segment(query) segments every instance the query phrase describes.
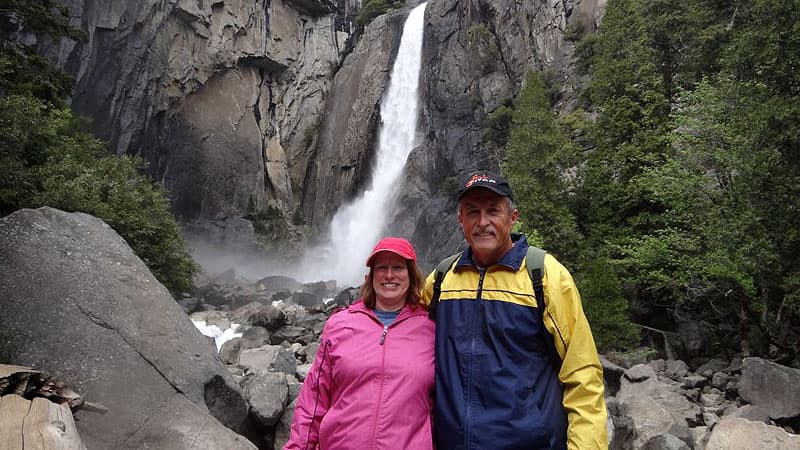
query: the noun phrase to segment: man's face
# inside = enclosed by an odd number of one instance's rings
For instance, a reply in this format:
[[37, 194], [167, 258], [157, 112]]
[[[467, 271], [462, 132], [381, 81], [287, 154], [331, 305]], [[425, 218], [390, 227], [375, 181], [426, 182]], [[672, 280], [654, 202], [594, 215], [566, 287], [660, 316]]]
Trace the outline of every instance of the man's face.
[[513, 246], [511, 239], [510, 232], [518, 216], [518, 210], [509, 211], [508, 204], [506, 198], [484, 188], [474, 188], [466, 193], [459, 201], [458, 219], [466, 239], [472, 250], [475, 261], [480, 267], [485, 267], [495, 263]]

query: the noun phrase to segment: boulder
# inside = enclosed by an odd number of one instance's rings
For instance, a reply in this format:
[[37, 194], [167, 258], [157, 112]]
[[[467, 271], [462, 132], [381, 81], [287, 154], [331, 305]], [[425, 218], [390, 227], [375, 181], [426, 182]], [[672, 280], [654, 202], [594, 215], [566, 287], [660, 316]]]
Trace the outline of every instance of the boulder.
[[739, 393], [744, 400], [766, 411], [773, 419], [788, 418], [800, 416], [800, 370], [784, 366], [758, 358], [750, 357], [744, 358], [739, 388]]
[[653, 437], [667, 433], [678, 437], [688, 445], [693, 445], [693, 439], [690, 432], [688, 423], [700, 423], [702, 415], [700, 407], [690, 402], [683, 393], [679, 384], [668, 380], [663, 381], [659, 379], [652, 367], [645, 365], [637, 365], [627, 370], [622, 378], [620, 390], [617, 396], [623, 415], [633, 418], [635, 431], [634, 448], [642, 448]]
[[667, 433], [663, 434], [657, 435], [648, 440], [646, 444], [642, 448], [642, 450], [691, 450], [691, 447], [685, 442], [677, 437]]
[[99, 404], [108, 412], [101, 414], [89, 409], [78, 410], [75, 416], [79, 432], [87, 449], [126, 448], [188, 448], [189, 436], [208, 433], [217, 436], [219, 446], [205, 446], [191, 448], [250, 448], [225, 426], [237, 430], [246, 417], [247, 406], [238, 385], [217, 357], [215, 348], [195, 327], [178, 304], [118, 234], [100, 219], [82, 213], [66, 213], [48, 207], [34, 210], [20, 210], [0, 220], [0, 328], [13, 337], [14, 363], [33, 367], [51, 374], [66, 382], [88, 402]]
[[279, 372], [258, 372], [250, 378], [244, 384], [244, 390], [250, 404], [251, 416], [257, 421], [259, 425], [270, 427], [274, 425], [283, 413], [287, 403], [288, 395], [288, 387], [286, 375]]
[[296, 365], [296, 361], [292, 353], [283, 347], [270, 345], [265, 345], [258, 348], [243, 350], [239, 356], [239, 365], [250, 369], [255, 373], [278, 372], [285, 374], [294, 375], [297, 369]]
[[725, 417], [712, 429], [704, 450], [751, 450], [755, 449], [784, 450], [795, 450], [800, 448], [800, 436], [790, 434], [778, 427], [768, 425], [761, 422], [754, 422], [743, 418]]

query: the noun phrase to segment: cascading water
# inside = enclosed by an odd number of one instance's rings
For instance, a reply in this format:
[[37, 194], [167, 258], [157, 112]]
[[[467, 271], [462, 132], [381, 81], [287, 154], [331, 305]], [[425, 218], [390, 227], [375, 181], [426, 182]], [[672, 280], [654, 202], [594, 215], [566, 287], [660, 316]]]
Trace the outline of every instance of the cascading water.
[[388, 214], [392, 209], [398, 183], [403, 172], [407, 158], [414, 145], [418, 110], [418, 84], [421, 62], [424, 10], [427, 3], [423, 3], [411, 11], [405, 23], [398, 53], [391, 74], [389, 87], [381, 105], [381, 126], [379, 134], [379, 145], [372, 174], [370, 188], [353, 202], [339, 209], [332, 220], [328, 238], [326, 243], [309, 251], [304, 259], [301, 278], [311, 280], [334, 279], [341, 284], [360, 285], [366, 272], [364, 262], [372, 247], [382, 235]]

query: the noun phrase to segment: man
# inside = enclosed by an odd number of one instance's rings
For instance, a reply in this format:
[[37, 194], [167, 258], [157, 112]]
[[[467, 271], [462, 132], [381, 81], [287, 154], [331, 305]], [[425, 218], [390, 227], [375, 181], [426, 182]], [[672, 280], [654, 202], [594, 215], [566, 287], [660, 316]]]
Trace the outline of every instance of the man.
[[[468, 245], [443, 278], [435, 313], [436, 329], [434, 440], [437, 450], [578, 449], [607, 449], [606, 416], [602, 370], [588, 323], [581, 306], [580, 296], [569, 272], [551, 255], [545, 255], [543, 281], [544, 299], [536, 298], [526, 263], [527, 242], [525, 237], [510, 234], [519, 212], [513, 207], [512, 190], [504, 177], [488, 172], [480, 172], [469, 177], [458, 192], [458, 219]], [[424, 300], [430, 304], [434, 289], [434, 271], [427, 279], [423, 294]]]

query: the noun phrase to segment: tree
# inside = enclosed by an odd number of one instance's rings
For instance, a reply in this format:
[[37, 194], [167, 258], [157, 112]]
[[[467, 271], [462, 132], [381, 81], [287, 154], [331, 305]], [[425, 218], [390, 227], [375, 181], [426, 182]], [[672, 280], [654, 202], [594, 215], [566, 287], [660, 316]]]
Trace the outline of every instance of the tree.
[[[71, 93], [72, 81], [65, 73], [53, 66], [42, 56], [38, 55], [34, 46], [26, 46], [14, 41], [3, 39], [0, 43], [0, 94], [31, 94], [54, 105], [63, 106], [63, 99]], [[38, 38], [56, 40], [66, 37], [78, 40], [84, 38], [83, 31], [69, 24], [69, 13], [67, 7], [57, 0], [0, 0], [0, 16], [7, 20], [12, 28], [16, 26], [19, 30], [35, 34]]]
[[627, 316], [627, 303], [616, 275], [600, 258], [595, 258], [582, 246], [583, 238], [578, 229], [574, 212], [575, 167], [579, 157], [578, 148], [568, 138], [568, 127], [555, 116], [541, 73], [530, 73], [514, 104], [503, 171], [514, 189], [516, 206], [520, 212], [519, 231], [525, 232], [536, 245], [542, 245], [572, 267], [577, 269], [578, 280], [587, 314], [600, 348], [627, 348], [639, 339]]
[[[0, 164], [3, 168], [3, 175], [0, 179], [0, 215], [6, 215], [18, 209], [49, 206], [67, 211], [80, 211], [94, 215], [104, 220], [118, 232], [165, 286], [176, 295], [190, 290], [196, 265], [186, 250], [179, 226], [170, 212], [166, 192], [143, 173], [144, 164], [141, 159], [132, 157], [115, 158], [104, 144], [89, 133], [86, 121], [73, 115], [62, 99], [70, 93], [71, 81], [68, 76], [35, 53], [35, 49], [6, 40], [0, 40]], [[26, 29], [42, 37], [57, 39], [63, 36], [80, 37], [80, 33], [69, 25], [67, 12], [64, 6], [53, 0], [0, 0], [0, 14], [13, 19]]]

